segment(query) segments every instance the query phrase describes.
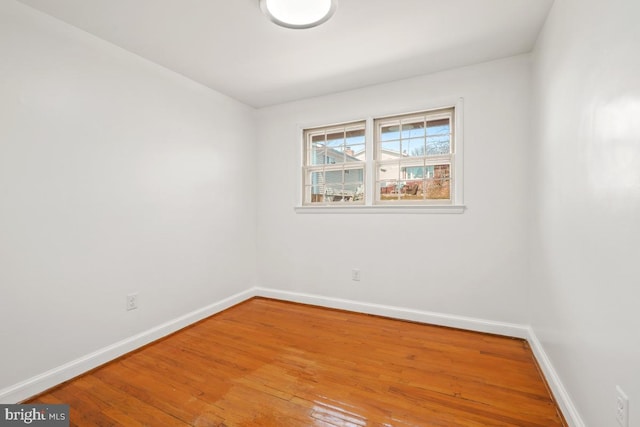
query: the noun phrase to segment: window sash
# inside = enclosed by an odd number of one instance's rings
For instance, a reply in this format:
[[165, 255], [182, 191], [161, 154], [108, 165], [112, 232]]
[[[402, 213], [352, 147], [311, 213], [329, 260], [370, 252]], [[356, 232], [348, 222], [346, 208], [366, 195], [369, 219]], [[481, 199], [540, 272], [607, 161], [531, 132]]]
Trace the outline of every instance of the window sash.
[[[401, 115], [374, 120], [375, 137], [374, 135], [375, 157], [373, 164], [375, 171], [374, 200], [375, 204], [453, 204], [455, 185], [455, 137], [454, 108], [435, 110], [418, 113]], [[437, 192], [432, 189], [430, 178], [413, 178], [403, 175], [402, 171], [411, 168], [420, 168], [424, 171], [432, 167], [434, 168], [446, 164], [450, 173], [446, 179], [438, 178], [441, 184], [446, 182], [448, 189]], [[448, 137], [449, 153], [428, 154], [427, 143], [429, 137]], [[412, 141], [421, 139], [425, 142], [424, 151], [415, 155], [403, 150], [405, 141]], [[448, 121], [448, 132], [442, 132], [429, 134], [429, 123], [434, 123]], [[422, 124], [416, 129], [425, 129], [412, 133], [413, 128], [405, 132], [404, 126], [408, 124]], [[384, 129], [391, 129], [394, 137], [390, 137], [391, 130], [384, 136]], [[395, 152], [387, 149], [393, 146], [399, 147]], [[430, 195], [447, 196], [446, 198], [429, 197]], [[412, 192], [414, 197], [405, 196], [408, 192]], [[416, 181], [418, 186], [416, 190]]]

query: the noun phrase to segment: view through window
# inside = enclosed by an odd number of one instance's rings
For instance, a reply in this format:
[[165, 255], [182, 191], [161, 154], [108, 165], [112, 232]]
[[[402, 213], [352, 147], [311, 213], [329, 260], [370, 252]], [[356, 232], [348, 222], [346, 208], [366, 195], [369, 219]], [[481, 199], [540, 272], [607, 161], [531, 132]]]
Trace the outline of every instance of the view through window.
[[[455, 172], [455, 110], [454, 107], [414, 113], [383, 117], [341, 124], [304, 129], [303, 194], [303, 204], [308, 206], [357, 205], [432, 205], [453, 204]], [[372, 141], [367, 140], [367, 135], [373, 135]]]

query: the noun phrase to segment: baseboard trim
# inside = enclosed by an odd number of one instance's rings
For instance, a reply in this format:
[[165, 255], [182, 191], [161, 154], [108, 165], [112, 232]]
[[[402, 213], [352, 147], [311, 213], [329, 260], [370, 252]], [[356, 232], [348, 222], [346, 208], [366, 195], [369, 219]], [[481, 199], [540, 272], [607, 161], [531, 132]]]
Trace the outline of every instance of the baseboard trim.
[[359, 302], [357, 301], [295, 292], [259, 287], [254, 288], [255, 296], [278, 299], [287, 301], [345, 310], [417, 322], [494, 334], [502, 335], [526, 339], [529, 335], [528, 327], [523, 325], [488, 320], [412, 309], [386, 305]]
[[203, 319], [249, 299], [255, 296], [255, 287], [246, 291], [241, 292], [209, 305], [191, 312], [150, 329], [115, 343], [14, 385], [0, 391], [0, 404], [7, 404], [20, 402], [108, 362]]
[[528, 333], [527, 340], [539, 365], [555, 399], [565, 419], [570, 427], [586, 427], [566, 389], [564, 386], [537, 336], [532, 328], [528, 327]]
[[128, 338], [4, 389], [0, 391], [0, 404], [7, 404], [19, 402], [66, 381], [203, 319], [254, 297], [262, 297], [370, 314], [411, 321], [521, 338], [528, 341], [560, 409], [570, 427], [586, 427], [538, 338], [530, 326], [448, 314], [377, 304], [360, 302], [352, 300], [260, 287], [254, 287], [186, 314]]

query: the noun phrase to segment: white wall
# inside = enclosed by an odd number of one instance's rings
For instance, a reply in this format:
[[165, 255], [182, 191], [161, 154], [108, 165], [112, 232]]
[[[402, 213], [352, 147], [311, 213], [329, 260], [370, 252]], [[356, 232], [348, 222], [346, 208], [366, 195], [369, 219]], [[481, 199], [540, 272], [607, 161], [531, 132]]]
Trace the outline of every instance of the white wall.
[[587, 426], [617, 426], [614, 414], [616, 385], [620, 385], [630, 398], [630, 426], [640, 426], [640, 257], [640, 25], [640, 3], [636, 0], [556, 0], [536, 49], [535, 58], [536, 137], [534, 143], [536, 195], [533, 239], [532, 325]]
[[[255, 281], [255, 125], [254, 110], [11, 0], [0, 1], [0, 390], [135, 334], [251, 287]], [[125, 294], [139, 292], [139, 310], [125, 312]]]
[[[640, 55], [640, 31], [634, 20], [640, 13], [640, 4], [632, 0], [612, 0], [605, 5], [594, 0], [557, 0], [535, 51], [533, 109], [531, 105], [531, 57], [522, 56], [358, 90], [262, 109], [257, 113], [245, 106], [10, 0], [0, 3], [0, 355], [0, 390], [258, 284], [272, 289], [531, 325], [587, 426], [614, 426], [615, 385], [620, 385], [631, 398], [631, 426], [640, 425], [640, 333], [638, 243], [640, 239]], [[459, 98], [465, 99], [465, 213], [436, 215], [392, 214], [296, 214], [299, 127], [416, 110]], [[126, 293], [140, 292], [140, 309], [130, 312], [123, 310]], [[350, 269], [361, 268], [362, 281], [350, 281]]]
[[[528, 55], [514, 58], [259, 110], [259, 216], [258, 220], [259, 276], [262, 285], [277, 289], [486, 319], [527, 324], [526, 277], [527, 173], [525, 155], [529, 141], [530, 67]], [[465, 203], [469, 209], [463, 214], [424, 215], [398, 214], [300, 214], [294, 213], [299, 166], [299, 125], [317, 125], [363, 118], [369, 115], [400, 113], [434, 106], [464, 97], [465, 167]], [[351, 281], [352, 267], [361, 269], [362, 281]]]

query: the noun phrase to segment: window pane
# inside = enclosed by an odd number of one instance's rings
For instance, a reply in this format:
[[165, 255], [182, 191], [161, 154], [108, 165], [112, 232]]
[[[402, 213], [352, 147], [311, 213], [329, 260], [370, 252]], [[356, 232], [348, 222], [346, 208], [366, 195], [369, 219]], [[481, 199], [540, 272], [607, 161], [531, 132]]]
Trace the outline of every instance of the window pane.
[[425, 155], [425, 142], [424, 138], [411, 138], [413, 139], [403, 140], [402, 143], [402, 150], [405, 155], [409, 157], [416, 157]]
[[345, 145], [365, 144], [365, 129], [363, 128], [361, 129], [357, 129], [347, 130], [346, 134], [346, 138]]
[[380, 166], [378, 170], [378, 181], [391, 180], [396, 180], [399, 178], [400, 168], [398, 163], [394, 163], [392, 164], [385, 164]]
[[337, 183], [330, 183], [328, 182], [326, 186], [326, 201], [338, 201], [341, 199], [342, 189], [342, 184], [341, 182]]
[[364, 200], [364, 169], [346, 169], [344, 176], [344, 183], [343, 190], [345, 194], [345, 200], [352, 201]]
[[328, 147], [326, 151], [326, 156], [325, 163], [330, 164], [343, 163], [345, 158], [344, 151], [343, 147], [333, 148]]
[[450, 199], [450, 165], [437, 165], [433, 167], [433, 178], [428, 178], [425, 182], [425, 197], [428, 199]]
[[312, 150], [309, 154], [310, 158], [309, 159], [309, 164], [312, 165], [319, 165], [326, 164], [326, 156], [324, 148], [320, 149], [316, 149]]
[[314, 202], [321, 202], [325, 199], [323, 199], [325, 191], [324, 182], [324, 172], [312, 172], [307, 175], [308, 182], [306, 186], [308, 189], [308, 196], [307, 200]]
[[434, 120], [427, 122], [427, 136], [441, 135], [450, 134], [450, 123], [448, 118], [444, 119]]
[[327, 201], [333, 201], [336, 196], [342, 196], [343, 171], [327, 171], [325, 174], [325, 181]]
[[350, 183], [357, 183], [359, 184], [364, 182], [364, 169], [347, 169], [345, 170], [344, 171], [344, 182], [345, 184]]
[[433, 178], [434, 176], [434, 166], [426, 166], [425, 169], [425, 178]]
[[365, 161], [365, 146], [360, 144], [358, 145], [355, 144], [346, 146], [345, 151], [345, 162], [352, 162]]
[[317, 145], [324, 145], [325, 141], [325, 135], [323, 134], [316, 134], [311, 137], [312, 144]]
[[324, 173], [319, 171], [317, 172], [311, 172], [311, 173], [307, 175], [308, 183], [307, 181], [306, 185], [316, 186], [319, 186], [324, 184]]
[[435, 166], [434, 167], [434, 178], [439, 179], [448, 179], [450, 176], [450, 165], [437, 165]]
[[380, 156], [379, 160], [386, 160], [394, 158], [398, 158], [402, 156], [400, 155], [401, 151], [401, 146], [400, 141], [396, 141], [392, 142], [383, 142], [381, 145], [381, 149]]
[[398, 140], [400, 137], [400, 126], [398, 125], [390, 125], [386, 126], [383, 126], [381, 129], [380, 139], [382, 142], [394, 140]]
[[427, 137], [427, 155], [435, 155], [446, 154], [450, 153], [450, 137], [447, 133], [447, 135], [437, 136], [433, 136]]
[[342, 184], [343, 180], [343, 173], [342, 169], [337, 171], [326, 171], [325, 174], [325, 184], [329, 185], [330, 184], [335, 184], [337, 183]]
[[423, 180], [412, 180], [410, 181], [404, 181], [400, 182], [400, 190], [399, 195], [401, 199], [406, 200], [419, 200], [423, 199], [422, 192], [422, 188]]
[[394, 180], [385, 180], [378, 182], [378, 192], [381, 200], [397, 200], [399, 192], [398, 181]]
[[354, 182], [345, 182], [344, 186], [344, 190], [349, 192], [352, 193], [359, 191], [362, 184], [361, 182], [357, 182], [353, 181]]
[[307, 199], [308, 200], [315, 203], [316, 202], [323, 202], [324, 200], [324, 186], [320, 185], [315, 185], [311, 186], [307, 186], [309, 195]]
[[425, 178], [425, 167], [421, 166], [417, 167], [403, 167], [401, 173], [402, 178], [412, 180], [417, 179], [421, 179]]
[[328, 147], [340, 147], [344, 145], [345, 136], [344, 131], [338, 131], [340, 132], [336, 132], [328, 133], [326, 137], [327, 139], [326, 143]]
[[401, 132], [402, 139], [414, 138], [419, 137], [425, 137], [425, 125], [423, 120], [415, 122], [403, 123], [402, 126], [402, 134]]

